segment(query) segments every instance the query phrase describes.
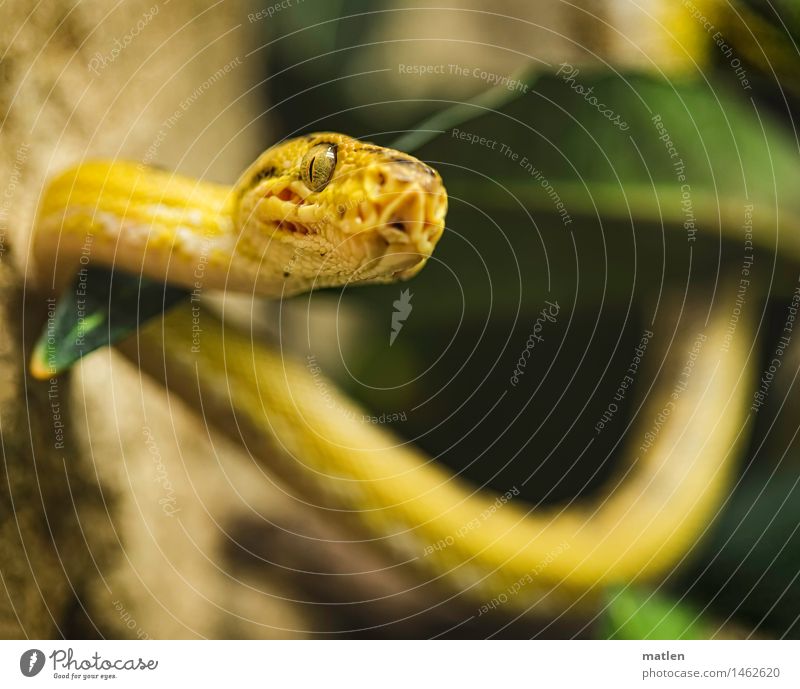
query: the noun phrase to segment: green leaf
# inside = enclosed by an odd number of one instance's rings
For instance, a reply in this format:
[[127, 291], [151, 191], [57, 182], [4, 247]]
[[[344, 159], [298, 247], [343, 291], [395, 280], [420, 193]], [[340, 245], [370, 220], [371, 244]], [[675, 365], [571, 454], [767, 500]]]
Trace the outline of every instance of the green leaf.
[[[389, 146], [398, 150], [412, 153], [441, 134], [456, 127], [462, 127], [467, 123], [490, 112], [502, 109], [507, 104], [522, 96], [522, 91], [508, 88], [503, 85], [498, 85], [484, 91], [465, 103], [457, 103], [438, 112], [425, 120], [412, 130], [395, 139]], [[529, 85], [535, 81], [536, 74], [526, 68], [519, 70], [509, 78], [524, 85], [526, 94]]]
[[[540, 75], [529, 93], [505, 103], [498, 112], [465, 105], [482, 116], [439, 135], [414, 153], [438, 168], [450, 195], [447, 230], [429, 265], [413, 282], [418, 304], [427, 298], [439, 308], [430, 312], [432, 324], [446, 314], [483, 322], [490, 302], [494, 313], [534, 312], [549, 294], [591, 309], [601, 303], [623, 305], [659, 291], [667, 281], [680, 285], [703, 274], [712, 280], [722, 265], [742, 265], [745, 225], [751, 222], [756, 264], [753, 281], [765, 280], [774, 295], [791, 294], [800, 260], [800, 159], [795, 141], [765, 108], [759, 108], [743, 90], [692, 79], [671, 80], [657, 75], [582, 71], [568, 80], [556, 74]], [[371, 308], [386, 299], [377, 288], [347, 294]], [[610, 121], [618, 116], [625, 129]]]
[[30, 365], [31, 372], [36, 378], [43, 379], [56, 375], [68, 369], [82, 357], [99, 348], [115, 343], [135, 331], [141, 323], [159, 314], [188, 295], [188, 291], [142, 277], [96, 267], [81, 269], [72, 285], [61, 297], [50, 314], [44, 330], [35, 346]]
[[[464, 142], [446, 133], [425, 150], [426, 157], [463, 165], [501, 183], [495, 186], [476, 175], [457, 173], [458, 167], [445, 176], [449, 189], [492, 209], [510, 203], [504, 186], [536, 214], [557, 215], [554, 201], [545, 184], [531, 172], [531, 166], [550, 184], [575, 219], [571, 230], [594, 229], [596, 216], [661, 221], [690, 238], [690, 222], [698, 232], [740, 240], [745, 204], [754, 204], [755, 241], [762, 247], [783, 251], [800, 261], [800, 196], [796, 192], [800, 169], [796, 142], [763, 108], [758, 109], [745, 93], [697, 80], [674, 81], [643, 74], [622, 75], [581, 71], [568, 79], [554, 75], [539, 78], [531, 94], [509, 103], [507, 108], [470, 125], [473, 133], [498, 142], [494, 148]], [[625, 130], [609, 121], [618, 116]]]
[[637, 640], [647, 639], [656, 640], [704, 639], [710, 636], [711, 628], [690, 605], [682, 601], [675, 600], [665, 594], [632, 587], [623, 587], [609, 591], [608, 601], [603, 613], [603, 633], [606, 638]]

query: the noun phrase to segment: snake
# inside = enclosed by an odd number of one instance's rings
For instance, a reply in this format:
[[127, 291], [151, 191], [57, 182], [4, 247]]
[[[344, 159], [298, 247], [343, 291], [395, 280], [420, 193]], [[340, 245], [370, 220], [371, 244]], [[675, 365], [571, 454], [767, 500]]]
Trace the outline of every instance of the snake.
[[[339, 391], [323, 372], [230, 324], [206, 307], [202, 307], [202, 347], [194, 346], [192, 323], [199, 315], [183, 305], [137, 331], [133, 347], [140, 365], [155, 357], [149, 369], [170, 387], [202, 407], [205, 418], [230, 432], [277, 477], [316, 506], [349, 523], [447, 592], [467, 596], [478, 614], [497, 607], [555, 615], [571, 610], [594, 610], [609, 585], [642, 581], [658, 582], [679, 564], [716, 514], [733, 481], [753, 377], [744, 336], [725, 344], [729, 314], [719, 308], [703, 309], [685, 305], [670, 336], [656, 383], [645, 397], [629, 438], [649, 437], [647, 448], [636, 440], [626, 443], [618, 474], [597, 495], [565, 504], [537, 505], [471, 483], [389, 429], [362, 421], [368, 412]], [[448, 196], [439, 172], [414, 156], [336, 133], [322, 132], [282, 141], [263, 152], [232, 186], [216, 184], [127, 161], [85, 161], [56, 175], [43, 190], [33, 235], [33, 250], [41, 279], [55, 285], [87, 263], [108, 266], [193, 290], [229, 292], [279, 299], [321, 288], [409, 280], [424, 267], [445, 230]], [[43, 380], [52, 374], [41, 351], [31, 358], [30, 371]], [[742, 319], [741, 332], [754, 327]]]

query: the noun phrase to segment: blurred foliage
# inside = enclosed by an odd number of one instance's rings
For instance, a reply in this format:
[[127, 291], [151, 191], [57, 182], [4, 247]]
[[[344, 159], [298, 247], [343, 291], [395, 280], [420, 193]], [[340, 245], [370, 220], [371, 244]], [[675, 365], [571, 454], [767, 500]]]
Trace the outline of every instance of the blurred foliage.
[[609, 591], [601, 620], [602, 635], [606, 638], [614, 639], [681, 640], [704, 639], [710, 638], [713, 633], [713, 627], [701, 617], [700, 613], [692, 606], [681, 600], [674, 599], [666, 594], [633, 587], [623, 587]]
[[795, 467], [784, 467], [773, 472], [757, 471], [748, 476], [734, 491], [706, 541], [693, 558], [692, 565], [682, 573], [678, 587], [686, 592], [697, 602], [702, 602], [719, 619], [736, 618], [760, 634], [792, 638], [800, 638], [800, 503], [800, 478]]
[[73, 282], [72, 286], [64, 292], [52, 314], [52, 324], [41, 334], [34, 350], [32, 366], [41, 378], [49, 378], [66, 370], [87, 354], [121, 340], [135, 332], [139, 325], [188, 297], [188, 290], [140, 276], [93, 266], [85, 269]]

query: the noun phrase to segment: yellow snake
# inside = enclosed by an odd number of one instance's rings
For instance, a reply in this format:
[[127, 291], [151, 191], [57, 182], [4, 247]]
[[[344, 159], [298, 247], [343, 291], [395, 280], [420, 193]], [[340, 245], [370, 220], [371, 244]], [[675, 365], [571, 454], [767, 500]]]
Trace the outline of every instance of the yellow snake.
[[[365, 413], [338, 393], [320, 394], [320, 373], [218, 320], [210, 311], [202, 311], [202, 347], [193, 346], [192, 321], [197, 315], [180, 306], [139, 332], [136, 351], [142, 362], [161, 357], [151, 368], [176, 390], [202, 404], [204, 415], [246, 439], [248, 448], [296, 490], [337, 517], [351, 520], [444, 587], [473, 597], [477, 615], [497, 606], [554, 613], [576, 605], [590, 605], [607, 584], [659, 578], [679, 561], [713, 517], [729, 487], [752, 381], [746, 349], [748, 322], [723, 353], [728, 313], [685, 308], [672, 333], [663, 333], [669, 345], [661, 374], [629, 435], [625, 468], [602, 496], [565, 506], [535, 507], [514, 496], [501, 496], [456, 477], [433, 459], [376, 425], [361, 421]], [[42, 197], [33, 244], [43, 279], [73, 273], [82, 258], [197, 289], [221, 289], [278, 298], [325, 286], [407, 279], [423, 267], [444, 229], [447, 198], [439, 173], [411, 156], [337, 134], [319, 133], [283, 142], [264, 152], [233, 187], [218, 186], [127, 162], [86, 162], [53, 178]], [[33, 361], [33, 374], [46, 378], [49, 372]]]

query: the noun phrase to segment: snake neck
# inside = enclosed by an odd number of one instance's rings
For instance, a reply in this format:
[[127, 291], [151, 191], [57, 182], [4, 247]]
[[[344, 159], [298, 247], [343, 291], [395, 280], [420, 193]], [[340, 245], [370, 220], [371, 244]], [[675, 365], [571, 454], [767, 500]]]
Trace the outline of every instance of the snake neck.
[[194, 289], [223, 286], [211, 283], [222, 281], [227, 273], [236, 236], [233, 214], [233, 195], [230, 187], [206, 183], [130, 162], [98, 161], [84, 163], [67, 170], [52, 180], [46, 188], [40, 205], [33, 243], [33, 251], [41, 279], [50, 279], [53, 284], [61, 283], [74, 273], [78, 265], [101, 264]]

